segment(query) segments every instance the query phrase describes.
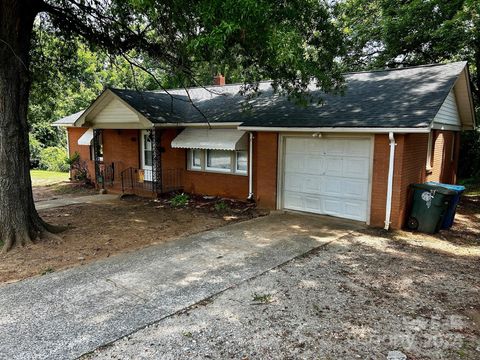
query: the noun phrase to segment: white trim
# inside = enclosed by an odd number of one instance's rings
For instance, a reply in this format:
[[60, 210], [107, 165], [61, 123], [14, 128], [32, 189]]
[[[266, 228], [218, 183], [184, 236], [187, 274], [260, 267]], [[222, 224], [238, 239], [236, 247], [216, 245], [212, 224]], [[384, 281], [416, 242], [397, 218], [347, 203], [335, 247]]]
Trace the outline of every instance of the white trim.
[[391, 214], [392, 203], [393, 191], [394, 165], [395, 155], [395, 146], [396, 146], [394, 134], [393, 132], [389, 133], [390, 147], [389, 165], [388, 176], [387, 190], [386, 201], [386, 206], [385, 225], [383, 229], [388, 230], [390, 226]]
[[249, 189], [249, 193], [247, 199], [249, 200], [253, 199], [254, 195], [253, 190], [253, 134], [251, 131], [249, 134], [249, 146], [248, 161], [248, 165]]
[[[234, 171], [236, 174], [247, 175], [248, 173], [248, 155], [249, 155], [247, 150], [236, 150], [234, 156]], [[239, 170], [238, 167], [238, 153], [240, 152], [244, 152], [247, 158], [247, 169], [243, 170]]]
[[333, 133], [366, 133], [370, 134], [375, 133], [383, 133], [387, 134], [391, 132], [396, 133], [427, 133], [430, 131], [430, 127], [416, 128], [358, 128], [324, 127], [309, 128], [295, 127], [261, 127], [239, 126], [237, 130], [252, 131], [281, 132], [305, 132], [303, 133], [315, 132], [324, 133], [322, 132]]
[[463, 127], [435, 122], [434, 122], [431, 127], [433, 129], [439, 130], [454, 131], [461, 131]]
[[206, 123], [208, 122], [198, 123], [184, 123], [180, 122], [178, 123], [156, 123], [155, 122], [154, 127], [168, 128], [184, 127], [205, 128], [215, 128], [219, 127], [226, 128], [236, 128], [242, 124], [241, 122], [214, 122]]
[[433, 131], [430, 131], [428, 135], [427, 149], [426, 168], [427, 171], [431, 171], [433, 167], [432, 165], [432, 161], [433, 141]]
[[113, 123], [101, 124], [97, 127], [96, 124], [88, 124], [90, 127], [102, 129], [148, 129], [153, 127], [153, 123], [149, 120], [146, 117], [131, 106], [119, 96], [109, 89], [106, 89], [97, 98], [81, 115], [74, 123], [73, 126], [77, 127], [85, 125], [87, 122], [86, 120], [88, 115], [93, 111], [99, 107], [106, 106], [114, 98], [118, 99], [120, 102], [136, 114], [138, 117], [139, 123], [121, 123], [117, 124]]

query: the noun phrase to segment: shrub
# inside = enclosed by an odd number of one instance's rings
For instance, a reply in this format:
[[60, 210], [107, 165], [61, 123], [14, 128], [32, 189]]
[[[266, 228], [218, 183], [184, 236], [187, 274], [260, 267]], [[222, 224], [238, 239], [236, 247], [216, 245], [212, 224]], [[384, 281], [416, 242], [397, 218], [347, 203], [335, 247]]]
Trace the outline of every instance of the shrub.
[[43, 148], [43, 146], [38, 139], [37, 139], [31, 134], [29, 135], [29, 139], [30, 159], [31, 167], [34, 168], [38, 167], [39, 164], [40, 154]]
[[183, 194], [178, 194], [173, 197], [170, 201], [171, 205], [175, 207], [179, 207], [184, 206], [188, 203], [189, 199], [189, 197], [187, 194], [181, 193]]
[[472, 179], [473, 181], [480, 182], [480, 132], [476, 131], [465, 131], [461, 133], [460, 158], [458, 171], [459, 179]]
[[58, 147], [48, 147], [40, 150], [40, 168], [44, 170], [66, 172], [69, 170], [69, 165], [67, 161], [67, 157], [66, 150], [62, 148]]
[[88, 167], [86, 161], [82, 161], [78, 152], [75, 152], [71, 157], [67, 159], [67, 164], [69, 165], [70, 169], [72, 172], [72, 176], [73, 180], [83, 181], [88, 182], [89, 180], [89, 174]]

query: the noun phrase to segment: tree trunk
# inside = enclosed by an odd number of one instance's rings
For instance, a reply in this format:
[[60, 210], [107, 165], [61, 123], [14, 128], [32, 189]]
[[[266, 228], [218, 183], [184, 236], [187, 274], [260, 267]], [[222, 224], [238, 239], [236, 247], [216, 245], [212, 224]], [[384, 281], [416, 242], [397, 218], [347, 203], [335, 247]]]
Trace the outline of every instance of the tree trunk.
[[2, 252], [7, 251], [16, 245], [24, 245], [36, 239], [50, 227], [41, 220], [35, 208], [33, 198], [30, 173], [27, 113], [30, 82], [28, 69], [33, 25], [37, 11], [38, 1], [30, 0], [0, 0], [0, 240], [3, 244]]

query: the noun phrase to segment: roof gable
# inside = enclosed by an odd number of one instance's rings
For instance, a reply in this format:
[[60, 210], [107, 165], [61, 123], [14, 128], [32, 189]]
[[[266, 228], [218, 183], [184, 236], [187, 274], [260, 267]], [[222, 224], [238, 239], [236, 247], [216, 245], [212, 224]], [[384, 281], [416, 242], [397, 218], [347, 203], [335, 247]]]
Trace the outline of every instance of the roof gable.
[[433, 128], [439, 128], [457, 130], [461, 130], [462, 125], [458, 111], [458, 109], [454, 89], [451, 89], [436, 115], [433, 122]]
[[110, 128], [121, 129], [130, 129], [134, 128], [143, 129], [152, 127], [154, 125], [134, 108], [124, 101], [113, 92], [111, 90], [107, 89], [95, 100], [89, 108], [85, 110], [81, 116], [74, 123], [75, 126], [88, 126], [93, 128], [106, 129]]

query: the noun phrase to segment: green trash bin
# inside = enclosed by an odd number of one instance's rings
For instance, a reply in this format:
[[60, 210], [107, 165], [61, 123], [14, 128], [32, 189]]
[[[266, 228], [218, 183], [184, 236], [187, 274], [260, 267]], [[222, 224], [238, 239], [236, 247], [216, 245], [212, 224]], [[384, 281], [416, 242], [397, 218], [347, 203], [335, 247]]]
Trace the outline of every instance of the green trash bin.
[[413, 198], [410, 216], [407, 223], [408, 229], [428, 233], [435, 233], [439, 231], [445, 214], [449, 206], [450, 202], [456, 194], [456, 192], [439, 186], [424, 184], [412, 184], [411, 186], [413, 190]]

